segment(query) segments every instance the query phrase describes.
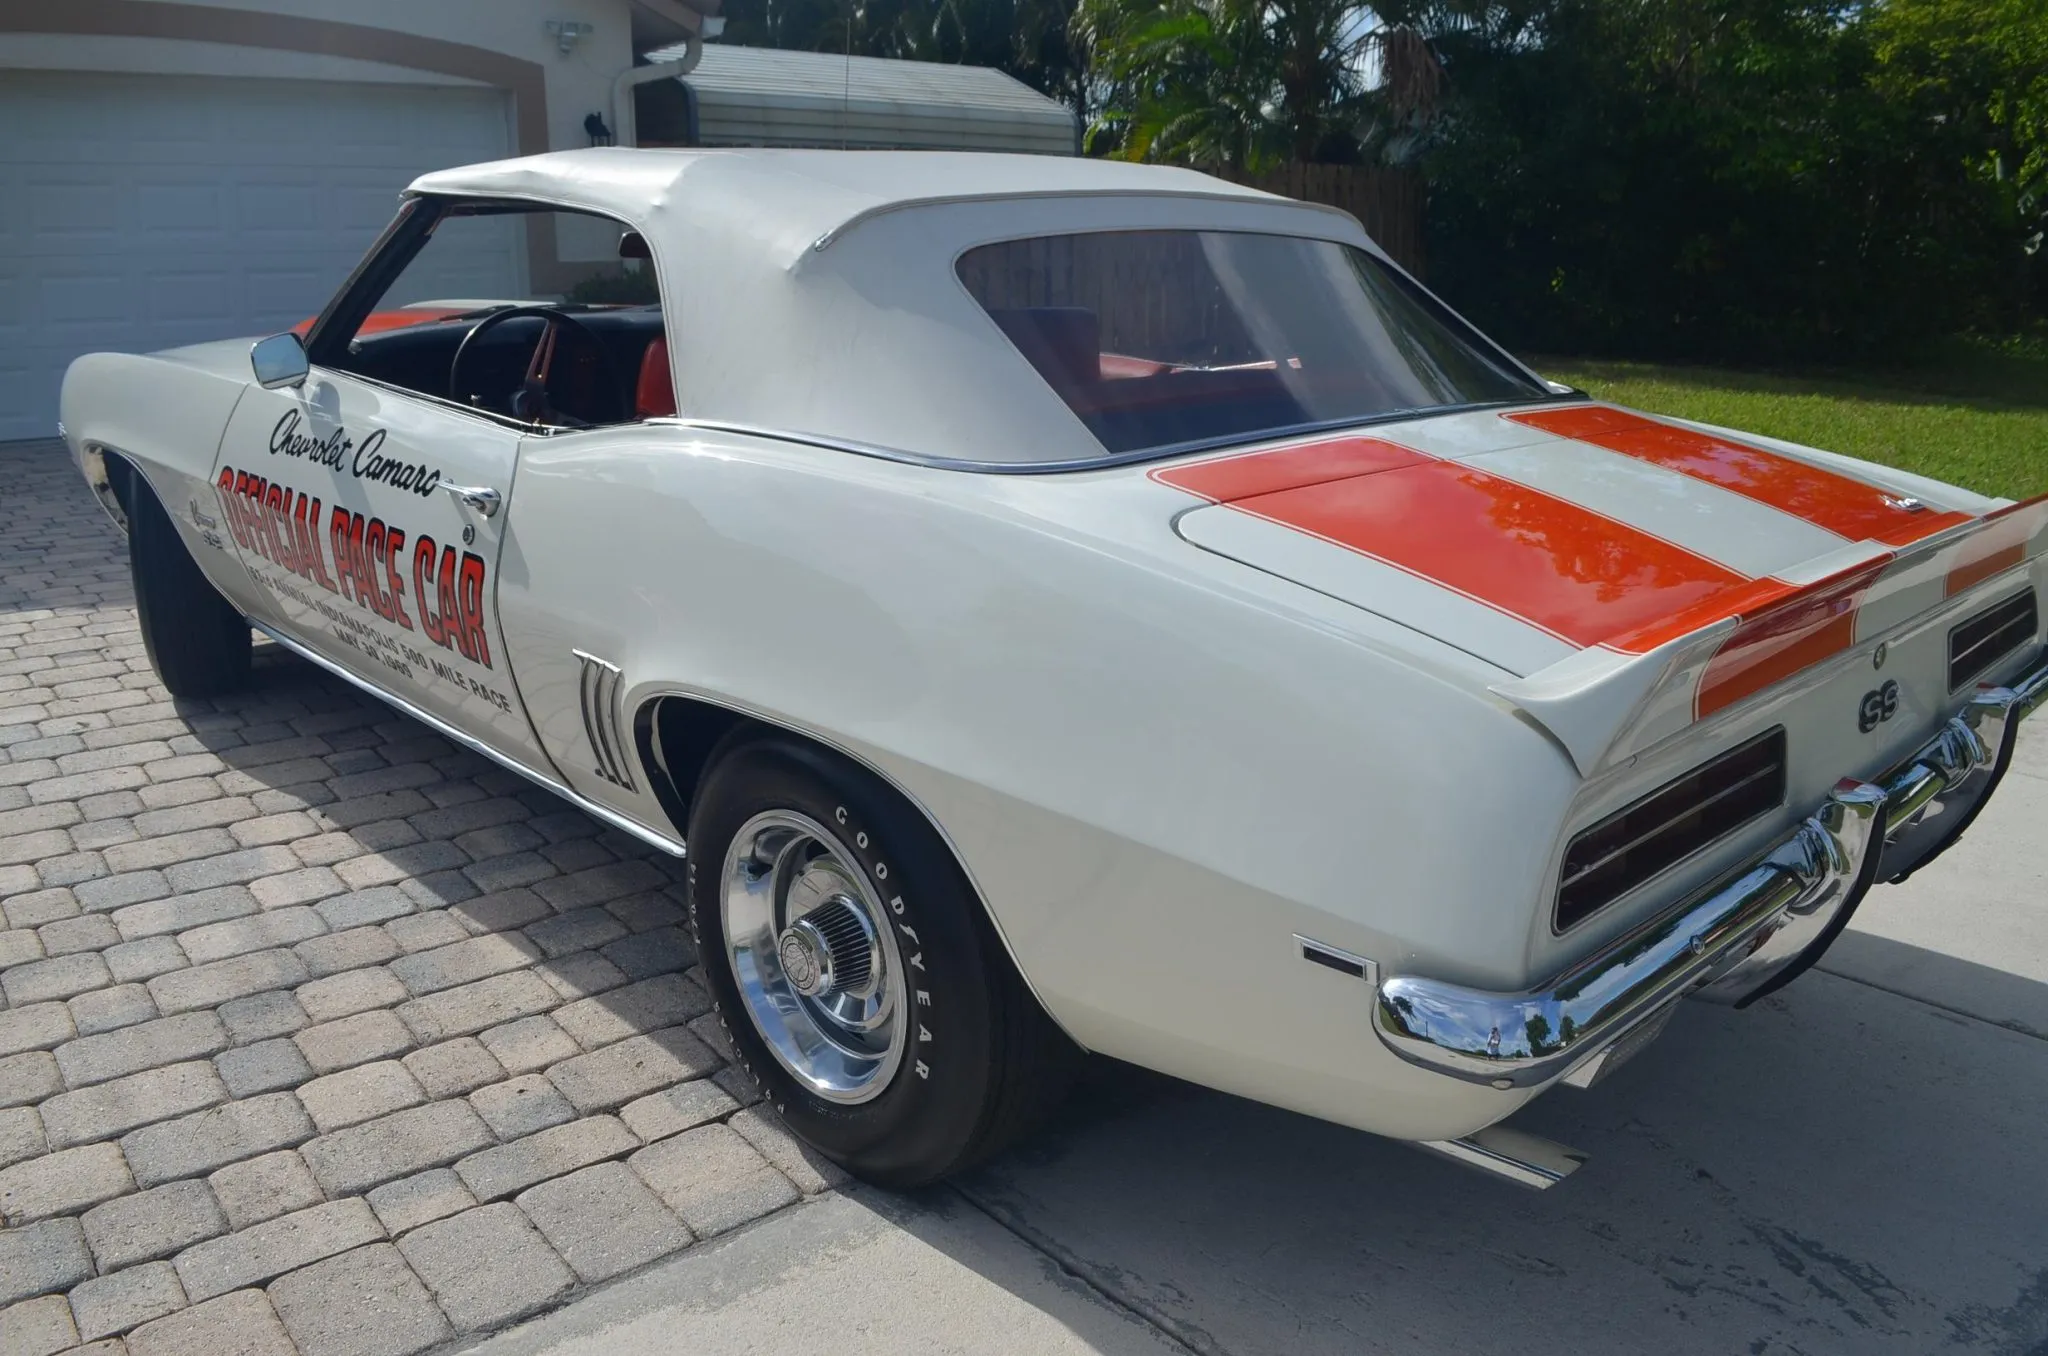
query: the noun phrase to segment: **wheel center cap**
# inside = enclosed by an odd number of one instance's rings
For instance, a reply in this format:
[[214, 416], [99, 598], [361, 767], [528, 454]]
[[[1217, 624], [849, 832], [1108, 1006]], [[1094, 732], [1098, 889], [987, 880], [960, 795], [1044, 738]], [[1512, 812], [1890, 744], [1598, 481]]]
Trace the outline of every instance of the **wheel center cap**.
[[829, 980], [814, 940], [793, 926], [779, 938], [778, 953], [784, 973], [793, 988], [806, 997], [817, 997], [829, 986]]

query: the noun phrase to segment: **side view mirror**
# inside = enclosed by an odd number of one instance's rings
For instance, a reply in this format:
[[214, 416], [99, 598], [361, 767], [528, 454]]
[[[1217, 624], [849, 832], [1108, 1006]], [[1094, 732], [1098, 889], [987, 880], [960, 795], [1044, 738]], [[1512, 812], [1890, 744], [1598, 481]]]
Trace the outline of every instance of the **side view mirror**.
[[252, 346], [250, 358], [256, 380], [265, 390], [300, 386], [309, 374], [309, 363], [303, 345], [297, 333], [285, 332], [261, 340]]

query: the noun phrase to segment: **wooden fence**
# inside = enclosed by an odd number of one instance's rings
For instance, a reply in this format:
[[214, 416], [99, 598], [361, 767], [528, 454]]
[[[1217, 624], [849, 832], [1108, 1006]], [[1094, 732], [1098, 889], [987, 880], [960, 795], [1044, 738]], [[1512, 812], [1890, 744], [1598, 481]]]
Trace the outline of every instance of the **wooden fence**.
[[1423, 184], [1412, 171], [1372, 166], [1332, 164], [1291, 164], [1276, 170], [1255, 174], [1232, 170], [1210, 171], [1235, 183], [1298, 199], [1337, 207], [1355, 216], [1386, 253], [1417, 277], [1423, 276]]

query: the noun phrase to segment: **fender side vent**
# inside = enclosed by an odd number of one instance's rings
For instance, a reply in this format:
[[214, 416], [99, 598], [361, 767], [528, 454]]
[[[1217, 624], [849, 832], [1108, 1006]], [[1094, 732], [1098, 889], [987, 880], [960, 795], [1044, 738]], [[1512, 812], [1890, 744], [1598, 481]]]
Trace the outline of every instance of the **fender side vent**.
[[1782, 804], [1786, 788], [1786, 738], [1779, 727], [1730, 750], [1576, 835], [1565, 850], [1554, 914], [1554, 929], [1564, 932], [1648, 880]]
[[594, 773], [601, 779], [629, 791], [637, 790], [631, 774], [622, 733], [622, 672], [619, 666], [580, 650], [571, 650], [581, 666], [579, 694], [584, 730], [594, 756]]
[[1951, 629], [1948, 638], [1948, 677], [1951, 692], [1974, 681], [2038, 632], [2037, 598], [2030, 588], [1983, 610]]

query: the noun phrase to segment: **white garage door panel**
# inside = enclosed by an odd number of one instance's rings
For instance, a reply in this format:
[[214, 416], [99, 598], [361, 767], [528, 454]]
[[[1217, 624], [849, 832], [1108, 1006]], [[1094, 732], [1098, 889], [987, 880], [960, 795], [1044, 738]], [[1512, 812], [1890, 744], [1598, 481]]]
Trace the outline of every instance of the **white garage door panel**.
[[[95, 350], [143, 351], [288, 327], [319, 311], [391, 217], [404, 184], [425, 171], [509, 155], [508, 103], [500, 91], [436, 87], [0, 71], [0, 368], [0, 439], [47, 436], [54, 431], [61, 373], [74, 356]], [[516, 248], [494, 259], [470, 261], [453, 295], [517, 295], [522, 289]]]

